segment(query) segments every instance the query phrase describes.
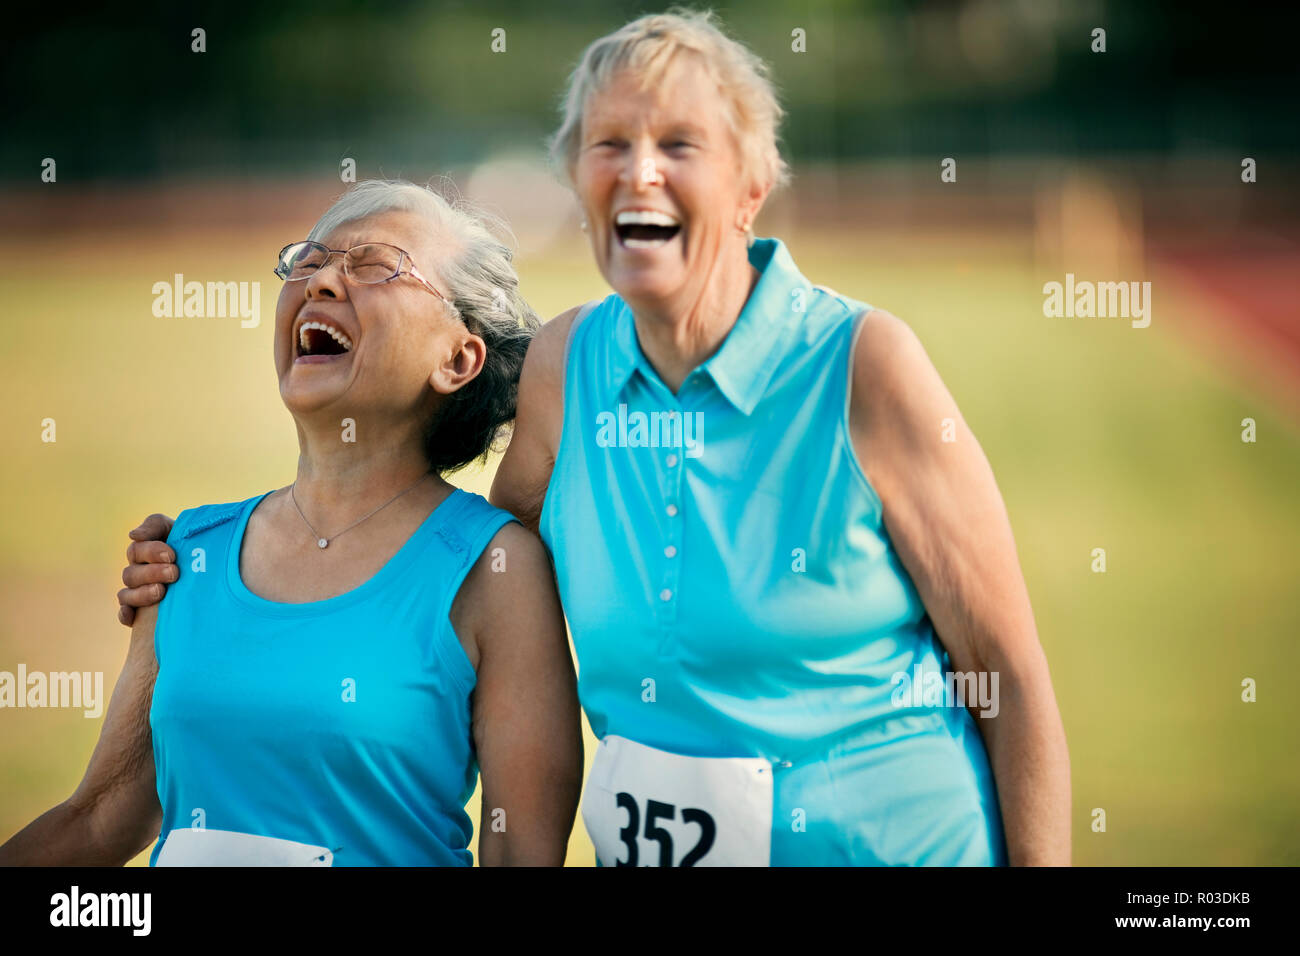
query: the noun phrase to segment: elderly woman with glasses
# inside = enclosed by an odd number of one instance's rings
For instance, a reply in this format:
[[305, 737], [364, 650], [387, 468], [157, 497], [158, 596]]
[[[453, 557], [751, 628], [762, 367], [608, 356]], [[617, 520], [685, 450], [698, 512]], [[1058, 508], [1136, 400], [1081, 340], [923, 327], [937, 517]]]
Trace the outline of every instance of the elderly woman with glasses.
[[[579, 664], [579, 696], [599, 743], [583, 800], [584, 819], [602, 865], [1065, 864], [1071, 859], [1069, 762], [1064, 733], [1007, 517], [990, 465], [914, 333], [899, 318], [805, 278], [783, 241], [753, 236], [753, 221], [786, 173], [776, 142], [781, 111], [761, 60], [720, 31], [707, 13], [647, 15], [590, 44], [571, 78], [553, 154], [578, 199], [597, 265], [614, 294], [560, 315], [540, 329], [523, 367], [517, 425], [493, 486], [492, 499], [539, 532], [551, 553]], [[156, 599], [160, 571], [141, 562], [126, 570], [123, 615]], [[133, 545], [130, 558], [150, 561], [146, 547]]]
[[499, 428], [513, 417], [516, 383], [537, 319], [519, 293], [509, 253], [478, 218], [421, 186], [374, 182], [357, 185], [327, 212], [307, 238], [283, 249], [275, 272], [285, 280], [277, 307], [273, 354], [282, 399], [297, 427], [301, 455], [292, 485], [236, 502], [182, 511], [158, 556], [178, 559], [166, 600], [135, 617], [129, 654], [84, 779], [74, 794], [0, 847], [0, 863], [124, 863], [156, 839], [150, 864], [470, 865], [471, 824], [463, 809], [481, 769], [483, 798], [479, 853], [483, 864], [561, 865], [576, 811], [582, 761], [575, 679], [549, 561], [541, 543], [507, 513], [448, 483], [441, 475], [485, 456]]

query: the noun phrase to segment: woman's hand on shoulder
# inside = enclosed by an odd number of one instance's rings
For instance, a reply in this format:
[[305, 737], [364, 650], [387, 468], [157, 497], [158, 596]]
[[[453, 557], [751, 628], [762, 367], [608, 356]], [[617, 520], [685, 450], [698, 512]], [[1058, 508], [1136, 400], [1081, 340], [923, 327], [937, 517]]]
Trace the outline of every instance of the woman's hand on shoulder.
[[118, 619], [123, 625], [130, 626], [134, 623], [137, 608], [144, 608], [160, 603], [165, 593], [166, 585], [179, 579], [179, 569], [175, 562], [175, 555], [165, 542], [173, 524], [173, 519], [156, 513], [149, 516], [135, 529], [128, 533], [131, 540], [126, 552], [127, 564], [121, 577], [125, 586], [117, 595], [119, 603]]

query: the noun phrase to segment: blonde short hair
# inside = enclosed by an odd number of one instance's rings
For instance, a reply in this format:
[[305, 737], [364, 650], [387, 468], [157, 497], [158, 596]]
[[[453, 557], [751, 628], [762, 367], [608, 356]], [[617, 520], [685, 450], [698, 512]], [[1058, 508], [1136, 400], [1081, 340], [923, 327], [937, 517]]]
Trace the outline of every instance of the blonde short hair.
[[638, 76], [643, 89], [660, 83], [680, 53], [694, 54], [715, 80], [726, 103], [732, 132], [740, 149], [745, 172], [771, 184], [773, 188], [789, 181], [789, 171], [776, 142], [783, 113], [765, 63], [744, 45], [722, 33], [711, 11], [674, 9], [666, 13], [643, 16], [590, 43], [570, 77], [562, 106], [562, 124], [549, 141], [552, 160], [571, 187], [579, 149], [584, 108], [591, 93], [605, 87], [621, 70], [630, 69]]

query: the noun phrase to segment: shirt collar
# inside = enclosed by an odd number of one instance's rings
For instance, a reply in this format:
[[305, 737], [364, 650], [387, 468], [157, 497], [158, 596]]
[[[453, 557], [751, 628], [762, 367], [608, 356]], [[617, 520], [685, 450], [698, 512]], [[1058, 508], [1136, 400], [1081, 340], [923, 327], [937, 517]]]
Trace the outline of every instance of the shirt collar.
[[[783, 355], [786, 338], [793, 327], [801, 304], [806, 308], [812, 293], [812, 284], [798, 271], [783, 241], [773, 238], [755, 239], [748, 252], [748, 260], [760, 275], [733, 327], [716, 353], [698, 367], [709, 374], [721, 393], [743, 414], [750, 415], [763, 394]], [[616, 391], [621, 391], [635, 371], [640, 370], [648, 380], [657, 380], [657, 375], [640, 348], [631, 311], [620, 298], [621, 313], [618, 317], [614, 337], [616, 347], [611, 357], [610, 374]]]

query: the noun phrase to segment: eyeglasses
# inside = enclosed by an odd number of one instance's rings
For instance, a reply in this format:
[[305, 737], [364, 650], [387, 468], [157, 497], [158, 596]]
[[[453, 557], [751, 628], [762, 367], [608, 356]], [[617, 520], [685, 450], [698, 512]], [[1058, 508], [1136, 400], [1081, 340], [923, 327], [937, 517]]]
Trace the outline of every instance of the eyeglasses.
[[332, 250], [319, 242], [304, 240], [286, 245], [280, 252], [275, 274], [285, 281], [305, 280], [326, 266], [330, 258], [337, 253], [344, 256], [344, 273], [349, 279], [362, 284], [379, 284], [390, 281], [403, 274], [409, 274], [433, 294], [451, 306], [451, 302], [430, 283], [417, 269], [406, 251], [386, 243], [363, 243], [346, 250]]

